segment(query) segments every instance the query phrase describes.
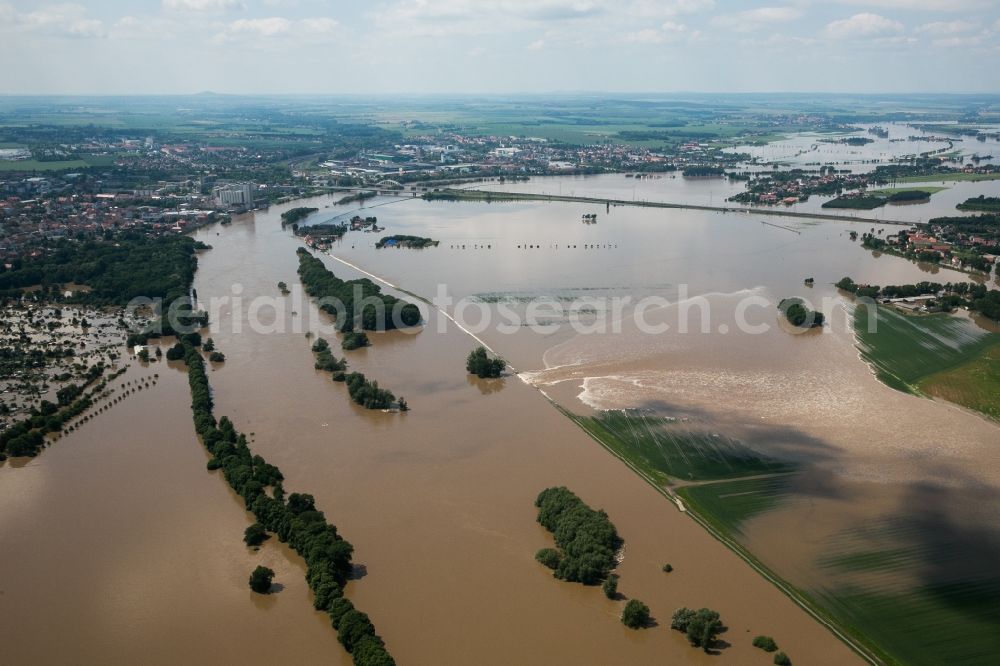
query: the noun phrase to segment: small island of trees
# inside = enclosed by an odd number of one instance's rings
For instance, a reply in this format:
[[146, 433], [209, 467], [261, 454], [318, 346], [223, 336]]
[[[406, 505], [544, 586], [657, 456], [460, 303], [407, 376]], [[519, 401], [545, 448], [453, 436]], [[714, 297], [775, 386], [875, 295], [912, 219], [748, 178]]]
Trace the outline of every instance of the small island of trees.
[[623, 542], [605, 512], [592, 509], [566, 487], [554, 487], [541, 491], [534, 505], [539, 509], [537, 521], [553, 534], [558, 549], [543, 549], [536, 554], [536, 559], [553, 570], [554, 578], [591, 585], [601, 583], [616, 565], [615, 556]]
[[682, 176], [687, 177], [721, 177], [725, 175], [725, 171], [722, 167], [718, 167], [701, 165], [694, 165], [686, 168], [682, 170]]
[[506, 362], [502, 358], [498, 357], [494, 359], [489, 358], [485, 347], [479, 346], [468, 354], [466, 368], [470, 374], [474, 374], [481, 378], [495, 378], [500, 377], [506, 366]]
[[957, 209], [971, 211], [994, 212], [1000, 213], [1000, 197], [987, 197], [984, 195], [979, 195], [981, 196], [968, 198], [964, 202], [957, 205]]
[[636, 599], [631, 599], [626, 603], [621, 616], [621, 620], [624, 625], [633, 629], [638, 629], [647, 626], [650, 620], [650, 611], [648, 606], [644, 603]]
[[778, 309], [791, 325], [801, 328], [806, 328], [821, 327], [825, 320], [823, 313], [811, 310], [806, 307], [801, 299], [795, 298], [785, 298], [778, 305]]
[[297, 251], [299, 258], [299, 276], [307, 294], [320, 301], [319, 309], [336, 318], [338, 327], [342, 332], [351, 331], [359, 327], [364, 330], [387, 330], [418, 325], [422, 318], [418, 306], [381, 292], [380, 287], [367, 278], [346, 281], [338, 278], [326, 268], [322, 261], [300, 247]]
[[295, 207], [281, 214], [281, 222], [283, 226], [296, 223], [304, 219], [313, 213], [318, 212], [319, 209], [314, 207]]
[[272, 569], [262, 566], [257, 566], [251, 574], [249, 580], [249, 585], [252, 590], [259, 594], [268, 594], [272, 585], [273, 578], [275, 574]]
[[423, 237], [408, 235], [397, 234], [383, 237], [376, 243], [375, 247], [380, 249], [384, 247], [391, 247], [417, 249], [421, 249], [438, 245], [439, 241]]
[[685, 633], [691, 645], [695, 647], [700, 647], [707, 653], [723, 626], [718, 612], [705, 608], [696, 611], [682, 606], [672, 615], [671, 628]]

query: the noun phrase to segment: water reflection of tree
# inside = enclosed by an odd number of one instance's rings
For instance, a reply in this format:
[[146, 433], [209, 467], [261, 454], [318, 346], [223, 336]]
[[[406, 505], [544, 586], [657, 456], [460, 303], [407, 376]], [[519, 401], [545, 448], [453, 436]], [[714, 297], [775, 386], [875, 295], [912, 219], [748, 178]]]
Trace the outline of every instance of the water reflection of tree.
[[471, 385], [477, 387], [483, 395], [487, 395], [501, 391], [505, 386], [507, 378], [503, 377], [492, 379], [481, 379], [474, 375], [469, 374], [466, 381]]

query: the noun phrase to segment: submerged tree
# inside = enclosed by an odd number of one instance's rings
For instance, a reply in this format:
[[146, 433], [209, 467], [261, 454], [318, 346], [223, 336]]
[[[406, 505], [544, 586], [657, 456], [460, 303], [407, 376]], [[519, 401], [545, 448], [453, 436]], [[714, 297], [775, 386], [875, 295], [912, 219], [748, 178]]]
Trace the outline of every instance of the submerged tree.
[[609, 574], [607, 578], [602, 585], [602, 589], [606, 597], [613, 600], [617, 595], [617, 586], [619, 578], [618, 574]]
[[490, 359], [487, 354], [485, 347], [481, 346], [471, 352], [467, 358], [466, 368], [469, 373], [474, 374], [481, 378], [495, 378], [500, 376], [506, 366], [506, 362], [501, 358]]
[[249, 586], [255, 592], [261, 594], [265, 594], [269, 593], [274, 575], [274, 571], [269, 568], [258, 565], [249, 578]]
[[646, 626], [650, 618], [650, 612], [648, 606], [642, 602], [636, 599], [631, 599], [626, 604], [621, 617], [622, 623], [629, 628], [636, 629]]

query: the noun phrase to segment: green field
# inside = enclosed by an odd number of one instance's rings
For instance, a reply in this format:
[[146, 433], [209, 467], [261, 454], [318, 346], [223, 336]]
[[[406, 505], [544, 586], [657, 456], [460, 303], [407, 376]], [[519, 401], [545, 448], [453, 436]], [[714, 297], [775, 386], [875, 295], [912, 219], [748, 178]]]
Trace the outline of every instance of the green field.
[[996, 664], [996, 657], [1000, 652], [1000, 607], [994, 602], [1000, 594], [1000, 580], [981, 584], [959, 584], [927, 585], [908, 592], [896, 591], [874, 592], [847, 586], [814, 594], [843, 626], [857, 633], [862, 633], [877, 645], [888, 663], [919, 666]]
[[893, 194], [902, 192], [921, 191], [933, 194], [950, 188], [943, 186], [924, 186], [922, 187], [898, 188], [894, 188], [874, 190], [870, 190], [868, 194], [879, 196], [889, 196]]
[[94, 166], [107, 166], [113, 164], [113, 158], [104, 156], [96, 156], [83, 159], [58, 161], [20, 160], [0, 160], [0, 172], [21, 171], [27, 172], [38, 171], [56, 171], [76, 169], [82, 169]]
[[1000, 607], [995, 601], [1000, 590], [1000, 575], [988, 561], [969, 556], [965, 535], [958, 531], [942, 530], [930, 521], [891, 518], [849, 528], [830, 540], [828, 554], [819, 563], [826, 583], [813, 594], [837, 617], [841, 624], [866, 635], [882, 651], [891, 655], [890, 663], [930, 666], [936, 664], [985, 664], [1000, 651]]
[[918, 388], [923, 393], [962, 405], [985, 414], [1000, 421], [1000, 345], [994, 345], [976, 358], [953, 369], [933, 374], [919, 382]]
[[596, 439], [641, 470], [651, 478], [664, 485], [674, 480], [688, 481], [695, 480], [726, 479], [754, 475], [791, 471], [792, 466], [764, 455], [737, 440], [719, 434], [687, 430], [672, 420], [632, 410], [602, 413], [594, 418], [570, 414], [571, 418]]
[[896, 179], [896, 182], [903, 183], [934, 182], [976, 181], [995, 180], [1000, 179], [1000, 173], [966, 173], [943, 174], [930, 174], [924, 175], [903, 177]]
[[876, 332], [869, 332], [866, 306], [857, 306], [854, 315], [854, 324], [862, 357], [871, 365], [879, 379], [889, 386], [908, 393], [938, 397], [980, 412], [993, 418], [1000, 418], [1000, 334], [985, 331], [966, 319], [946, 314], [916, 316], [903, 314], [886, 307], [877, 307]]
[[677, 493], [687, 504], [689, 509], [695, 512], [714, 527], [725, 534], [732, 535], [742, 535], [741, 525], [751, 518], [775, 508], [789, 498], [791, 474], [780, 474], [772, 476], [686, 486], [677, 489]]

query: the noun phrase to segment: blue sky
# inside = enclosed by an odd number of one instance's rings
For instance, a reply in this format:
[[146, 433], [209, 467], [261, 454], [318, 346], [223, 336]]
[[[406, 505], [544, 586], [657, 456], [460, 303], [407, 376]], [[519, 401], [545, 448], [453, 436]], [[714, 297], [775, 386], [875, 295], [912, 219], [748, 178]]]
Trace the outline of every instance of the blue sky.
[[57, 3], [0, 0], [0, 94], [63, 93], [123, 94], [216, 92], [229, 93], [496, 93], [576, 91], [665, 91], [1000, 92], [1000, 3], [996, 0], [764, 0], [760, 2], [716, 0], [397, 0], [103, 0], [99, 2]]

